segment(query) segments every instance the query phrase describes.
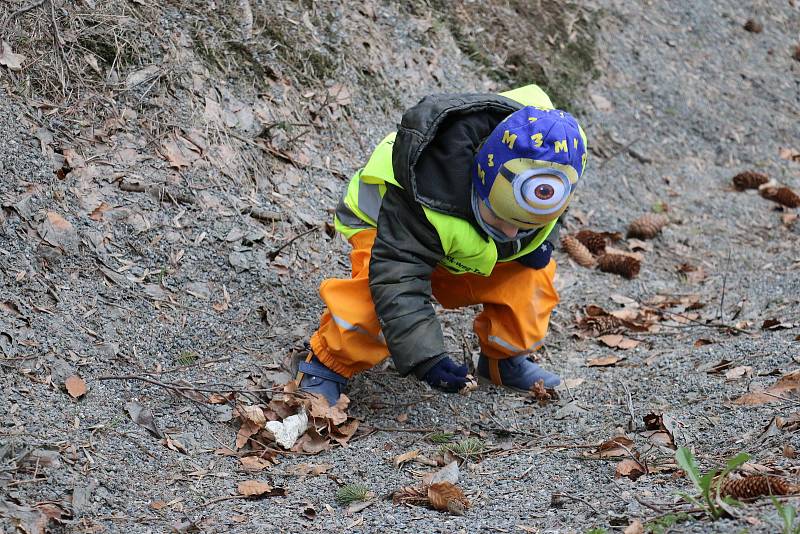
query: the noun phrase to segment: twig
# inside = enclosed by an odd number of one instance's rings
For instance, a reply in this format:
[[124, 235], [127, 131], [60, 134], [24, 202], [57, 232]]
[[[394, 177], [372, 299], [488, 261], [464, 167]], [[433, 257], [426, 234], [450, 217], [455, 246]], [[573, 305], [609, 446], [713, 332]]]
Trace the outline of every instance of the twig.
[[53, 37], [56, 48], [58, 51], [61, 62], [59, 76], [59, 80], [62, 86], [62, 94], [65, 98], [67, 95], [67, 84], [68, 78], [67, 63], [62, 44], [61, 43], [61, 38], [56, 17], [54, 1], [50, 0], [51, 21], [53, 30]]
[[668, 314], [672, 316], [679, 317], [694, 324], [695, 326], [718, 329], [731, 330], [750, 335], [754, 335], [751, 331], [739, 328], [735, 326], [719, 322], [711, 322], [705, 323], [699, 320], [691, 318], [685, 315], [660, 308], [648, 305], [640, 301], [637, 301], [639, 305], [657, 312]]
[[263, 222], [274, 222], [283, 220], [286, 218], [281, 213], [273, 210], [269, 210], [252, 206], [254, 207], [246, 207], [241, 210], [241, 214], [246, 214], [253, 218]]
[[168, 197], [173, 203], [191, 205], [195, 203], [195, 201], [193, 197], [184, 194], [173, 192], [162, 186], [152, 185], [147, 185], [136, 183], [124, 182], [120, 182], [119, 187], [122, 191], [153, 194], [157, 195], [159, 200], [163, 201], [164, 197]]
[[441, 430], [434, 428], [410, 428], [388, 427], [367, 427], [370, 429], [375, 431], [388, 432], [397, 432], [420, 433], [433, 433]]
[[229, 356], [216, 359], [201, 361], [197, 361], [193, 363], [185, 365], [177, 366], [165, 369], [160, 371], [148, 372], [142, 373], [149, 376], [159, 376], [165, 374], [207, 365], [214, 363], [218, 363], [227, 361], [231, 360]]
[[635, 427], [635, 422], [634, 424], [635, 418], [634, 409], [632, 400], [632, 396], [630, 391], [626, 384], [622, 380], [618, 380], [623, 387], [626, 393], [628, 402], [628, 407], [630, 418], [628, 425], [628, 430], [633, 431]]
[[580, 502], [584, 504], [594, 511], [596, 514], [601, 515], [601, 512], [591, 504], [582, 498], [565, 493], [554, 493], [553, 496], [564, 497], [568, 498], [572, 500]]
[[720, 321], [724, 321], [724, 309], [723, 309], [726, 291], [726, 284], [729, 268], [731, 257], [731, 249], [729, 249], [728, 257], [726, 263], [726, 267], [723, 276], [719, 309], [718, 318]]
[[665, 514], [664, 510], [660, 508], [654, 504], [644, 500], [639, 497], [635, 495], [634, 494], [634, 499], [639, 503], [648, 508], [660, 514]]
[[277, 388], [248, 390], [240, 389], [229, 387], [225, 384], [221, 384], [223, 388], [200, 388], [195, 386], [161, 382], [157, 380], [137, 375], [106, 375], [95, 378], [95, 380], [136, 380], [148, 383], [171, 391], [180, 396], [188, 399], [196, 403], [203, 404], [184, 393], [187, 391], [191, 391], [207, 393], [217, 393], [217, 394], [234, 392], [249, 396], [258, 403], [262, 400], [255, 394], [265, 392], [275, 392]]
[[295, 236], [284, 243], [277, 248], [267, 254], [268, 259], [271, 261], [275, 260], [282, 250], [289, 246], [295, 241], [300, 238], [320, 229], [316, 226], [312, 228]]
[[249, 497], [242, 495], [234, 495], [232, 496], [228, 496], [218, 497], [196, 506], [185, 510], [185, 513], [191, 513], [216, 503], [227, 501], [229, 500], [244, 499]]
[[9, 15], [3, 22], [2, 28], [0, 28], [0, 35], [5, 35], [5, 31], [8, 24], [10, 22], [17, 17], [34, 9], [43, 5], [47, 0], [39, 0], [32, 3], [27, 6], [25, 6], [14, 12]]
[[782, 397], [778, 395], [773, 394], [766, 391], [757, 391], [752, 393], [758, 393], [766, 395], [782, 401], [791, 403], [796, 405], [800, 404], [800, 401], [793, 399]]
[[641, 139], [636, 137], [634, 140], [624, 145], [617, 150], [612, 153], [607, 159], [600, 163], [598, 169], [602, 169], [608, 162], [615, 158], [622, 153], [628, 151], [636, 143]]

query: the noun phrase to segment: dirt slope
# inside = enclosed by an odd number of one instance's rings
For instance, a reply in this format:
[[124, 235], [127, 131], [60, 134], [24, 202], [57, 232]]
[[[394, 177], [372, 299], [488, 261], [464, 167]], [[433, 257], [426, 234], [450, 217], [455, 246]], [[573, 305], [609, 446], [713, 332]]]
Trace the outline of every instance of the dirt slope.
[[[54, 532], [259, 532], [338, 531], [379, 532], [586, 532], [690, 509], [675, 497], [691, 483], [675, 473], [672, 448], [654, 445], [643, 416], [664, 413], [674, 443], [691, 447], [705, 470], [744, 450], [753, 455], [752, 463], [798, 482], [792, 450], [800, 447], [793, 425], [769, 426], [775, 415], [789, 420], [796, 406], [791, 387], [769, 404], [739, 405], [731, 401], [797, 368], [800, 303], [799, 223], [753, 191], [736, 192], [729, 186], [732, 175], [751, 168], [800, 190], [800, 162], [784, 158], [800, 148], [800, 62], [793, 59], [800, 13], [792, 3], [592, 2], [578, 8], [549, 2], [392, 4], [225, 2], [146, 3], [82, 1], [71, 5], [47, 2], [19, 15], [20, 1], [3, 4], [4, 38], [23, 59], [21, 72], [0, 67], [5, 94], [0, 99], [0, 359], [0, 526], [13, 533], [17, 521], [62, 515], [49, 523]], [[616, 248], [644, 247], [641, 274], [633, 280], [580, 267], [559, 253], [561, 302], [542, 360], [575, 386], [543, 407], [530, 398], [484, 386], [467, 397], [442, 395], [385, 367], [356, 378], [349, 392], [364, 432], [346, 446], [315, 456], [293, 455], [262, 471], [245, 473], [239, 459], [214, 452], [233, 445], [238, 427], [228, 405], [207, 405], [176, 395], [174, 386], [224, 391], [269, 387], [288, 378], [281, 366], [302, 347], [322, 311], [315, 289], [325, 276], [346, 274], [347, 247], [326, 226], [347, 178], [399, 119], [401, 110], [429, 92], [498, 90], [530, 81], [541, 83], [583, 121], [592, 151], [589, 170], [572, 212], [571, 227], [623, 232], [632, 218], [666, 207], [671, 223], [653, 241], [617, 243]], [[395, 468], [391, 459], [412, 449], [435, 458], [434, 431], [481, 439], [485, 450], [460, 466], [460, 484], [472, 504], [461, 517], [380, 499], [432, 468], [416, 462]], [[574, 334], [589, 304], [633, 314], [659, 308], [659, 331], [625, 333], [639, 345], [625, 352]], [[685, 520], [676, 531], [774, 532], [779, 524], [771, 502], [744, 507], [738, 520]], [[591, 459], [583, 453], [624, 432], [649, 472], [634, 480], [614, 475], [621, 458]], [[469, 334], [470, 311], [441, 314], [452, 353], [469, 360], [478, 348]], [[367, 508], [351, 514], [335, 502], [336, 491], [345, 483], [363, 483], [379, 498]], [[235, 499], [239, 482], [260, 479], [285, 490], [285, 495], [256, 500]], [[131, 421], [130, 408], [150, 409], [161, 438]], [[84, 379], [89, 391], [76, 400], [64, 388], [74, 374]], [[322, 476], [297, 476], [297, 464], [330, 464]], [[609, 367], [587, 366], [587, 360], [612, 356], [625, 358]], [[742, 28], [749, 17], [764, 25], [760, 34]], [[718, 374], [705, 372], [724, 359], [730, 363]], [[780, 321], [775, 330], [761, 330], [765, 319]]]

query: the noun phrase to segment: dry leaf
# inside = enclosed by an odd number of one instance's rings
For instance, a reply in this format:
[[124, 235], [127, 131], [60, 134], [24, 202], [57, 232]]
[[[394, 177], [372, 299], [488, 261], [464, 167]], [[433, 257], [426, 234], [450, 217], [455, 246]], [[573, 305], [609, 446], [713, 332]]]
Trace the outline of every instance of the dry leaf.
[[647, 437], [648, 441], [653, 444], [660, 447], [664, 447], [675, 450], [676, 448], [672, 436], [668, 432], [662, 431], [652, 431], [643, 435]]
[[640, 342], [623, 336], [618, 334], [614, 334], [610, 335], [605, 335], [597, 338], [606, 345], [613, 348], [619, 348], [625, 350], [631, 349], [637, 347], [640, 343]]
[[416, 458], [420, 454], [420, 450], [412, 450], [405, 453], [398, 455], [393, 458], [393, 463], [395, 467], [399, 467], [403, 464]]
[[646, 470], [642, 464], [635, 460], [630, 458], [626, 458], [619, 462], [616, 467], [615, 476], [616, 478], [625, 477], [635, 481], [642, 475], [646, 473]]
[[642, 522], [637, 519], [632, 522], [627, 526], [623, 532], [623, 534], [644, 534], [644, 526]]
[[169, 435], [165, 435], [164, 439], [162, 440], [162, 444], [166, 446], [168, 449], [184, 454], [188, 455], [188, 451], [184, 445], [178, 440], [170, 437]]
[[320, 464], [300, 463], [288, 469], [287, 472], [294, 475], [302, 477], [309, 476], [318, 476], [327, 473], [333, 466], [330, 464]]
[[251, 405], [240, 405], [236, 407], [238, 414], [244, 421], [252, 424], [259, 428], [263, 428], [266, 423], [266, 418], [264, 412], [259, 406]]
[[793, 161], [800, 161], [800, 151], [787, 147], [779, 147], [779, 157], [786, 160]]
[[86, 394], [87, 388], [85, 381], [76, 375], [71, 375], [67, 377], [64, 383], [66, 389], [70, 396], [76, 399]]
[[800, 369], [789, 373], [778, 380], [775, 384], [763, 391], [755, 391], [745, 394], [734, 401], [735, 404], [742, 405], [758, 405], [767, 403], [780, 401], [780, 397], [785, 393], [791, 392], [800, 387]]
[[625, 436], [617, 436], [606, 441], [599, 446], [596, 451], [584, 454], [588, 458], [602, 458], [627, 457], [631, 455], [634, 443], [633, 441]]
[[444, 511], [449, 511], [457, 515], [463, 514], [463, 510], [469, 506], [469, 502], [461, 489], [449, 482], [438, 482], [430, 485], [427, 489], [427, 496], [432, 507], [437, 510]]
[[42, 239], [54, 247], [59, 247], [68, 250], [77, 250], [79, 242], [78, 234], [71, 224], [59, 214], [51, 211], [47, 213], [45, 220], [36, 228]]
[[236, 441], [235, 445], [237, 449], [243, 448], [247, 443], [249, 441], [250, 437], [258, 433], [262, 428], [248, 421], [244, 421], [241, 426], [237, 433]]
[[3, 65], [13, 71], [18, 71], [22, 70], [22, 63], [25, 59], [24, 55], [14, 53], [9, 43], [5, 41], [1, 42], [2, 50], [0, 50], [0, 65]]
[[749, 366], [738, 366], [728, 370], [725, 374], [726, 380], [735, 380], [747, 376], [752, 376], [753, 367]]
[[164, 434], [158, 427], [155, 422], [152, 412], [147, 408], [135, 401], [129, 401], [125, 407], [131, 418], [135, 423], [143, 427], [156, 437], [160, 438], [164, 438]]
[[150, 81], [157, 76], [160, 76], [160, 68], [156, 65], [150, 65], [130, 73], [125, 80], [126, 89], [132, 89], [141, 84]]
[[238, 484], [237, 489], [240, 495], [243, 495], [247, 497], [253, 497], [262, 496], [272, 491], [273, 488], [267, 483], [255, 480], [248, 480]]
[[239, 459], [243, 468], [247, 471], [260, 471], [273, 465], [269, 460], [262, 458], [258, 456], [246, 456]]
[[574, 389], [578, 387], [585, 382], [585, 378], [569, 378], [563, 380], [562, 383], [557, 386], [555, 390], [565, 390]]
[[90, 219], [98, 222], [103, 220], [103, 214], [107, 211], [111, 209], [111, 206], [105, 202], [101, 202], [97, 207], [93, 209], [89, 216]]
[[230, 393], [226, 395], [222, 395], [217, 393], [211, 393], [206, 401], [211, 404], [226, 404], [231, 401], [235, 400], [235, 393]]
[[612, 366], [625, 358], [621, 356], [611, 355], [612, 356], [607, 356], [591, 359], [587, 361], [587, 367], [599, 367]]

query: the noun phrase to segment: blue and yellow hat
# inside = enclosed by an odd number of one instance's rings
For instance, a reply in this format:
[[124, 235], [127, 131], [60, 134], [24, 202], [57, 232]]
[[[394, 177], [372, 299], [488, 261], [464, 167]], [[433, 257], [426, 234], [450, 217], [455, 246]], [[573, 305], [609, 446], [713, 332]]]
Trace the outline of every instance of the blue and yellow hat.
[[576, 120], [569, 113], [555, 109], [544, 109], [528, 106], [511, 114], [499, 124], [484, 142], [474, 160], [472, 175], [476, 194], [497, 216], [523, 229], [540, 228], [560, 216], [566, 208], [585, 168], [587, 155], [586, 138]]

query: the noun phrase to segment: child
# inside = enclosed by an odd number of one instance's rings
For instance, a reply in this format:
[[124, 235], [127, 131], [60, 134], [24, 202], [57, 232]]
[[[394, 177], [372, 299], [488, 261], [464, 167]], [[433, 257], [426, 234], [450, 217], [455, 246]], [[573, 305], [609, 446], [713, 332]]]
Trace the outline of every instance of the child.
[[387, 136], [376, 148], [365, 166], [354, 174], [336, 211], [335, 226], [351, 243], [351, 279], [326, 279], [319, 291], [327, 307], [310, 342], [312, 351], [299, 367], [298, 379], [301, 389], [324, 396], [333, 406], [350, 377], [383, 361], [390, 353], [401, 376], [411, 374], [446, 392], [455, 392], [466, 385], [467, 366], [457, 364], [446, 354], [442, 330], [430, 302], [434, 296], [446, 309], [480, 304], [484, 307], [473, 323], [482, 348], [476, 373], [496, 384], [527, 391], [540, 379], [547, 389], [558, 385], [561, 380], [526, 357], [543, 344], [551, 311], [559, 300], [552, 283], [556, 264], [551, 258], [556, 223], [566, 208], [586, 165], [586, 137], [573, 117], [554, 108], [548, 96], [538, 86], [530, 85], [500, 94], [435, 95], [427, 97], [404, 114], [398, 131]]

